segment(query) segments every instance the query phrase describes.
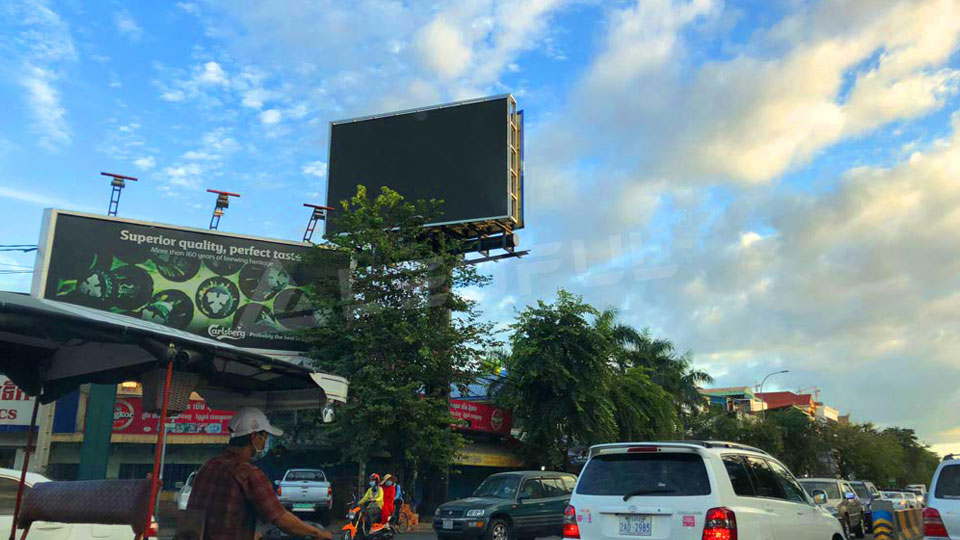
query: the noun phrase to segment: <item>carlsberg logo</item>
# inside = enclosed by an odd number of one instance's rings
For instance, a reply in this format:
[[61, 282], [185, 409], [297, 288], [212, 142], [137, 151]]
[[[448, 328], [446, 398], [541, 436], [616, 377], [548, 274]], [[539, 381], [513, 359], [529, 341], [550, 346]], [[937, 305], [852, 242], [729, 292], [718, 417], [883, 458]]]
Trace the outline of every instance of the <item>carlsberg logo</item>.
[[235, 329], [218, 325], [213, 325], [208, 327], [208, 334], [213, 337], [219, 340], [239, 340], [245, 338], [245, 331], [241, 329]]

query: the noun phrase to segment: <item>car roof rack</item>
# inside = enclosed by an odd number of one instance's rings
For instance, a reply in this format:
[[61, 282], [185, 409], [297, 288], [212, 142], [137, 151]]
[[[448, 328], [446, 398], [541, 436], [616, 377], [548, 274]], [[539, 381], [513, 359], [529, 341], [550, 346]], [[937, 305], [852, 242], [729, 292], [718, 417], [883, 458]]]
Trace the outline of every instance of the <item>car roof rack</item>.
[[726, 441], [683, 441], [703, 446], [706, 448], [725, 448], [752, 451], [770, 456], [768, 452], [759, 448], [739, 443]]
[[638, 445], [666, 445], [666, 444], [699, 446], [707, 449], [718, 448], [724, 448], [751, 451], [770, 456], [770, 454], [764, 450], [751, 446], [739, 443], [726, 441], [704, 440], [670, 440], [668, 441], [650, 441], [630, 443], [619, 443], [596, 445], [598, 447], [624, 446], [633, 444]]

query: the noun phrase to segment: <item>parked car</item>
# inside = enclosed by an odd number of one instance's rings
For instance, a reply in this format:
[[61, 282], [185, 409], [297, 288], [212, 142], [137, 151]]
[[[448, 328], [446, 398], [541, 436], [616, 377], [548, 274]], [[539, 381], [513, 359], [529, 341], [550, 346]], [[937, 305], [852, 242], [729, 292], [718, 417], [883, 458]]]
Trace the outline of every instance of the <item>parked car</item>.
[[454, 538], [474, 538], [481, 537], [492, 540], [510, 540], [561, 535], [564, 511], [568, 504], [576, 479], [575, 475], [557, 472], [527, 471], [494, 474], [485, 479], [469, 498], [447, 502], [437, 508], [433, 522], [433, 527], [439, 540]]
[[325, 524], [329, 523], [333, 500], [332, 484], [328, 482], [324, 472], [319, 469], [289, 469], [285, 474], [283, 478], [275, 482], [277, 489], [277, 496], [284, 507], [293, 512], [314, 512], [319, 514], [321, 522]]
[[[32, 525], [28, 539], [36, 538], [46, 540], [134, 540], [134, 534], [130, 525], [73, 524], [38, 522]], [[4, 536], [9, 534], [12, 524], [12, 519], [21, 472], [10, 469], [0, 469], [0, 530]], [[28, 473], [26, 478], [25, 493], [36, 484], [50, 481], [46, 477], [33, 473]], [[17, 538], [21, 537], [19, 532]]]
[[799, 481], [809, 494], [815, 497], [819, 494], [823, 494], [826, 500], [822, 504], [830, 513], [839, 520], [844, 531], [844, 537], [849, 538], [851, 531], [857, 538], [863, 538], [866, 533], [865, 513], [862, 503], [856, 494], [852, 486], [847, 481], [834, 478], [804, 478]]
[[905, 499], [908, 503], [910, 509], [919, 509], [923, 507], [916, 493], [909, 491], [902, 491], [903, 495]]
[[186, 510], [189, 500], [190, 495], [192, 491], [192, 487], [196, 472], [192, 472], [181, 486], [177, 496], [177, 502], [179, 510]]
[[927, 494], [927, 507], [923, 510], [924, 540], [959, 538], [960, 534], [960, 459], [956, 459], [951, 455], [939, 464], [930, 485], [932, 490]]
[[566, 512], [563, 533], [564, 538], [590, 540], [620, 540], [625, 537], [646, 537], [676, 540], [736, 538], [755, 540], [787, 539], [808, 540], [833, 540], [841, 537], [842, 530], [838, 521], [814, 502], [784, 465], [762, 450], [734, 443], [707, 441], [674, 441], [606, 444], [592, 447]]
[[868, 533], [872, 533], [873, 524], [872, 523], [872, 513], [873, 501], [881, 499], [882, 495], [873, 483], [868, 481], [850, 481], [850, 483], [864, 507], [865, 521]]
[[883, 499], [892, 502], [894, 510], [906, 510], [910, 509], [909, 501], [907, 500], [902, 491], [884, 490], [882, 493]]

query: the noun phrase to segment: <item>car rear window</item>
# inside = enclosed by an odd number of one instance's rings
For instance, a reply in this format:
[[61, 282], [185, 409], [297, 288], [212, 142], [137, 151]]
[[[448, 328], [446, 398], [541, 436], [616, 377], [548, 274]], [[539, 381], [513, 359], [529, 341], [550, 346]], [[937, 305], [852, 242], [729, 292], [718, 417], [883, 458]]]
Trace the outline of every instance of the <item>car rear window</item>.
[[710, 485], [703, 459], [698, 454], [673, 452], [636, 454], [624, 453], [599, 455], [590, 460], [582, 473], [576, 492], [583, 495], [623, 496], [629, 494], [637, 496], [697, 496], [710, 494]]
[[830, 481], [815, 481], [801, 480], [800, 483], [808, 493], [812, 496], [814, 491], [819, 490], [824, 491], [828, 499], [841, 499], [840, 493], [836, 482]]
[[942, 468], [939, 475], [935, 489], [935, 497], [946, 499], [960, 499], [960, 465], [950, 465]]
[[323, 471], [291, 471], [287, 474], [286, 481], [318, 481], [322, 482], [326, 480]]

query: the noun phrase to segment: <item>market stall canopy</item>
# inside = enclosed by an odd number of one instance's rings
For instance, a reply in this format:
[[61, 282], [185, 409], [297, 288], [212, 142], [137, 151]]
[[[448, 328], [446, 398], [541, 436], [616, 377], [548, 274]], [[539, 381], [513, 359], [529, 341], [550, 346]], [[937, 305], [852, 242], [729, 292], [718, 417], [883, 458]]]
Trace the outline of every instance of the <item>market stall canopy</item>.
[[0, 291], [0, 371], [31, 396], [39, 396], [42, 403], [49, 403], [85, 383], [117, 384], [124, 381], [137, 380], [174, 359], [174, 370], [199, 374], [202, 381], [196, 391], [215, 408], [234, 409], [244, 406], [256, 406], [268, 410], [314, 409], [322, 407], [327, 399], [345, 402], [349, 383], [341, 377], [312, 371], [304, 367], [235, 346], [127, 316], [38, 298], [19, 293]]

